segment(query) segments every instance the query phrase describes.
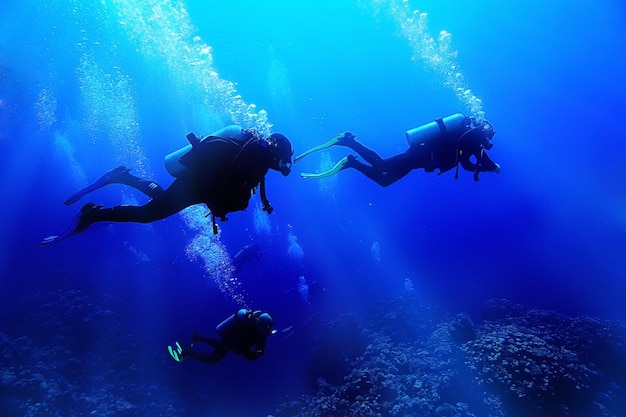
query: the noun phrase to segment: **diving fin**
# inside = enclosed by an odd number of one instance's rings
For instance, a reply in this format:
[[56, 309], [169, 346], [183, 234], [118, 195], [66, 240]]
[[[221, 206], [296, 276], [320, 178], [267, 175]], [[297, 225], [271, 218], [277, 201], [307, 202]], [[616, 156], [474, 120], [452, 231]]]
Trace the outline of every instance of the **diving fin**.
[[40, 247], [44, 247], [51, 246], [77, 234], [84, 232], [91, 223], [83, 220], [82, 216], [87, 216], [101, 209], [102, 205], [96, 205], [90, 202], [84, 205], [79, 212], [71, 221], [65, 231], [58, 235], [49, 236], [43, 239], [39, 244]]
[[345, 167], [349, 160], [355, 159], [354, 155], [348, 155], [335, 164], [332, 168], [326, 171], [319, 173], [300, 173], [301, 177], [307, 179], [316, 179], [328, 177], [334, 175], [340, 171]]
[[293, 162], [296, 163], [308, 155], [318, 151], [326, 149], [338, 143], [344, 136], [344, 132], [330, 139], [326, 142], [309, 149], [296, 157]]
[[109, 171], [96, 180], [94, 183], [87, 186], [72, 195], [66, 199], [63, 203], [65, 205], [70, 205], [75, 203], [83, 197], [88, 194], [107, 185], [121, 180], [125, 174], [127, 177], [130, 170], [124, 166], [120, 166], [110, 171]]
[[168, 346], [168, 352], [172, 358], [173, 359], [177, 362], [182, 362], [183, 358], [184, 359], [182, 354], [183, 350], [179, 342], [175, 342], [175, 348], [172, 348], [172, 346]]

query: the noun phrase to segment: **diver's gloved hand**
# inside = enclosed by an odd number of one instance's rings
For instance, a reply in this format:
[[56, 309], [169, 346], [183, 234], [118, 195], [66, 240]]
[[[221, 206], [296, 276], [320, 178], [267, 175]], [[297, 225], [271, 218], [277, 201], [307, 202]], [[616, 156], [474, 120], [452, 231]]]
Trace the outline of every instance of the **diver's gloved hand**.
[[263, 202], [262, 200], [262, 211], [264, 211], [268, 213], [268, 214], [272, 214], [273, 210], [274, 210], [272, 205], [271, 204], [268, 200], [264, 200]]

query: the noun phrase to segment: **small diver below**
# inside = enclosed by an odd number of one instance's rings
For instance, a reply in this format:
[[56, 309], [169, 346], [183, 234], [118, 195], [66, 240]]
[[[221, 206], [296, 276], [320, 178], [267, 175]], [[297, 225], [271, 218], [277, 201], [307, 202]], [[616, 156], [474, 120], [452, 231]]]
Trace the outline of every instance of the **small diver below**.
[[261, 259], [262, 255], [259, 244], [255, 243], [253, 244], [247, 245], [240, 249], [234, 256], [232, 260], [232, 263], [235, 269], [234, 273], [239, 273], [246, 264], [256, 261]]

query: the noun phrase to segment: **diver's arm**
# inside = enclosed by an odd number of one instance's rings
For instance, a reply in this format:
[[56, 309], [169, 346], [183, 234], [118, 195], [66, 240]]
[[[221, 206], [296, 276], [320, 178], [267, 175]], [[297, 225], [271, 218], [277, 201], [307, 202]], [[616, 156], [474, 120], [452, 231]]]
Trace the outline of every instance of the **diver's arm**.
[[[459, 162], [464, 170], [468, 171], [473, 172], [476, 170], [476, 164], [472, 162], [471, 162], [470, 158], [472, 155], [472, 153], [467, 151], [463, 152], [464, 151], [460, 151], [459, 160]], [[475, 154], [474, 157], [478, 158]]]
[[272, 214], [273, 210], [273, 208], [266, 196], [265, 180], [265, 176], [263, 176], [260, 182], [260, 196], [262, 204], [262, 209], [268, 213], [268, 214]]
[[[464, 152], [463, 151], [459, 157], [459, 161], [462, 167], [466, 170], [472, 172], [495, 172], [499, 173], [500, 169], [500, 165], [492, 161], [485, 150], [481, 148], [477, 153]], [[476, 163], [472, 162], [469, 158], [473, 155], [475, 157]]]
[[264, 355], [264, 350], [266, 341], [266, 337], [261, 337], [256, 343], [243, 353], [243, 356], [250, 361], [258, 359]]
[[483, 149], [481, 153], [481, 158], [477, 160], [479, 164], [478, 171], [483, 172], [493, 172], [500, 173], [500, 165], [496, 163], [488, 156], [487, 152]]
[[267, 339], [267, 336], [264, 334], [257, 339], [256, 346], [256, 350], [262, 354], [264, 351]]
[[257, 335], [256, 340], [253, 345], [249, 346], [249, 348], [243, 352], [243, 356], [247, 359], [252, 361], [257, 359], [264, 355], [264, 351], [267, 339], [267, 335], [261, 331], [257, 330]]
[[[482, 128], [472, 128], [464, 133], [458, 140], [459, 148], [459, 162], [465, 171], [466, 170], [472, 172], [480, 171], [481, 160], [482, 160], [484, 153], [484, 147], [486, 143], [486, 140], [482, 131]], [[471, 161], [472, 156], [474, 157], [476, 162]]]
[[251, 361], [259, 359], [262, 355], [263, 357], [263, 352], [250, 351], [246, 351], [243, 355], [247, 360]]

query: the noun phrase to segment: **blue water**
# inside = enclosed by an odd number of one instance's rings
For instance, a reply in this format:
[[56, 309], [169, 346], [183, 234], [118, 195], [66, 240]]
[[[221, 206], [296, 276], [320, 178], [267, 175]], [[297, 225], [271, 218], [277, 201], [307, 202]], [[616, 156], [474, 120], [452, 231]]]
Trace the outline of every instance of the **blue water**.
[[[619, 1], [531, 2], [394, 1], [230, 2], [131, 0], [50, 2], [8, 0], [0, 4], [0, 178], [3, 186], [0, 256], [0, 333], [31, 340], [38, 359], [45, 362], [56, 345], [66, 350], [62, 357], [94, 350], [98, 355], [77, 373], [102, 388], [102, 378], [115, 387], [116, 372], [173, 400], [175, 408], [212, 415], [268, 415], [280, 399], [295, 398], [308, 388], [310, 351], [321, 325], [346, 313], [363, 314], [373, 303], [404, 294], [411, 286], [419, 301], [480, 320], [479, 309], [489, 298], [502, 298], [570, 315], [590, 315], [605, 319], [624, 319], [626, 228], [624, 113], [626, 109], [626, 7]], [[343, 131], [353, 131], [363, 143], [388, 157], [407, 148], [404, 131], [455, 111], [487, 117], [497, 130], [490, 156], [503, 167], [501, 174], [485, 173], [475, 183], [470, 172], [435, 174], [415, 171], [389, 188], [382, 188], [351, 169], [324, 180], [303, 180], [298, 173], [325, 170], [347, 153], [339, 147], [306, 157], [286, 179], [272, 170], [267, 177], [267, 194], [276, 211], [269, 217], [261, 211], [256, 194], [245, 212], [232, 213], [213, 237], [201, 207], [150, 225], [118, 224], [101, 226], [49, 248], [37, 247], [42, 237], [62, 231], [78, 208], [60, 204], [68, 196], [111, 168], [122, 164], [166, 186], [172, 181], [161, 162], [166, 154], [186, 144], [185, 133], [207, 134], [231, 123], [287, 134], [297, 154]], [[242, 305], [272, 311], [280, 333], [268, 342], [266, 356], [253, 364], [233, 355], [214, 367], [188, 361], [178, 365], [168, 358], [164, 348], [176, 340], [187, 340], [196, 328], [210, 335], [215, 325]], [[142, 203], [146, 197], [113, 185], [89, 197], [101, 205]], [[263, 257], [245, 266], [237, 277], [227, 276], [231, 259], [241, 247], [258, 242]], [[86, 305], [106, 303], [111, 305], [86, 319], [95, 331], [81, 334], [80, 311], [57, 312], [80, 299]], [[129, 361], [110, 367], [121, 346], [111, 344], [111, 332], [141, 341], [124, 351]], [[56, 404], [60, 416], [75, 406], [75, 399]], [[297, 290], [302, 276], [310, 288], [306, 298]], [[31, 415], [49, 415], [33, 406]], [[96, 397], [91, 387], [79, 392]]]

